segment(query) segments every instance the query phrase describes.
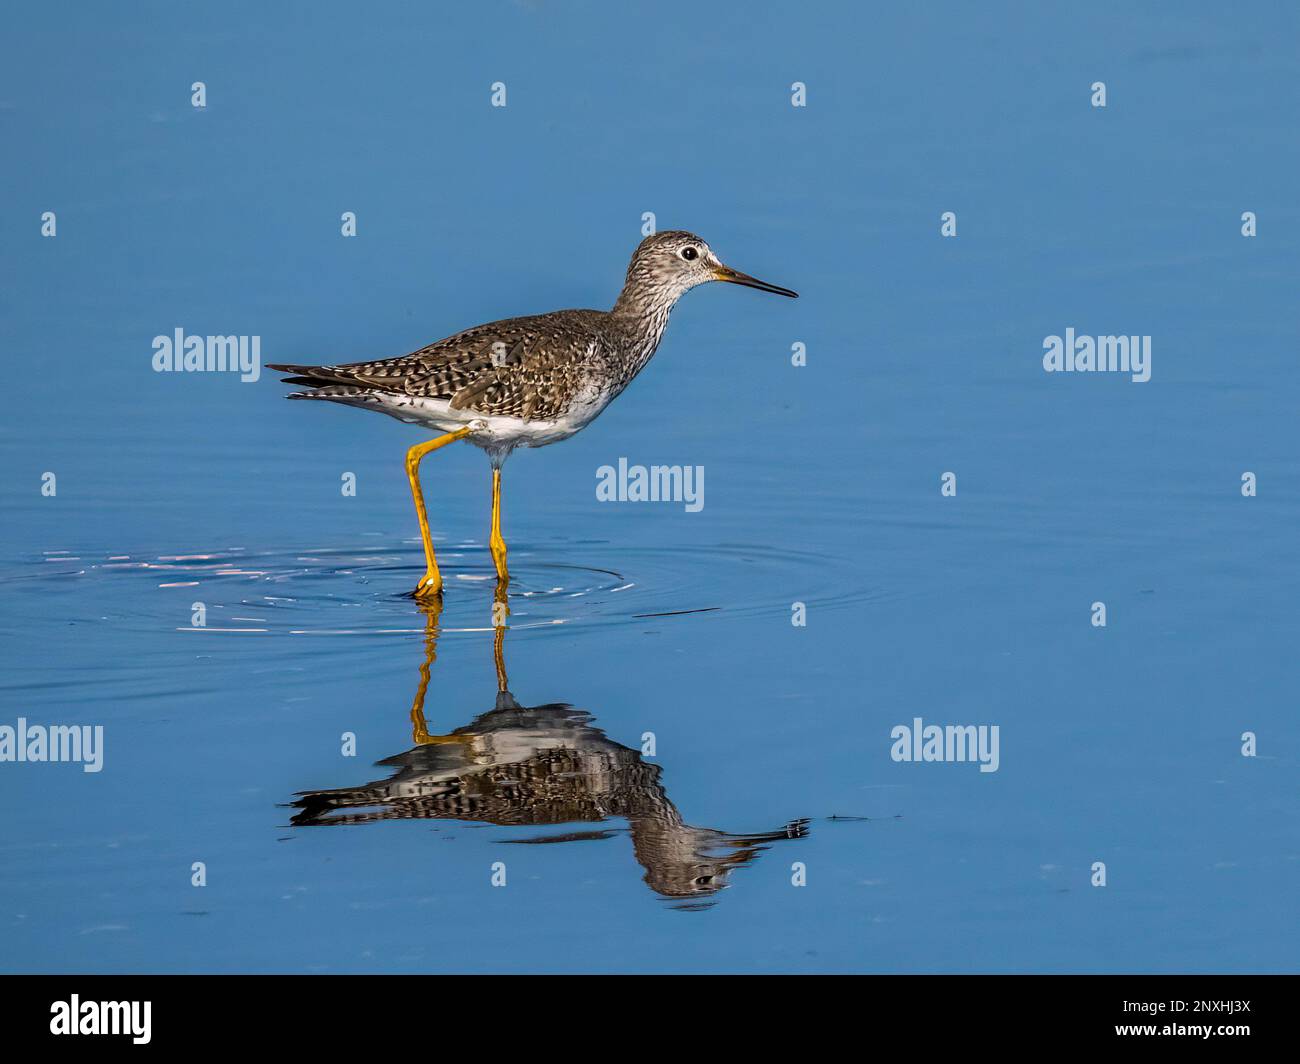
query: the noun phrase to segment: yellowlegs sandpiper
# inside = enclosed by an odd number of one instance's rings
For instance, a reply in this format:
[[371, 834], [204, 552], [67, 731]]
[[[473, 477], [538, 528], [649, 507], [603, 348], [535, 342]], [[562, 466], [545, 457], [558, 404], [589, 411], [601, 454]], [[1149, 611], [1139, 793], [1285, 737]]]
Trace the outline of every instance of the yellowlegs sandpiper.
[[492, 467], [491, 551], [501, 588], [507, 584], [506, 547], [500, 531], [501, 465], [516, 446], [539, 447], [571, 437], [599, 414], [647, 364], [657, 348], [674, 304], [687, 290], [710, 281], [727, 281], [794, 298], [798, 294], [724, 266], [704, 240], [685, 231], [663, 231], [645, 238], [634, 252], [618, 300], [610, 312], [577, 309], [503, 320], [472, 328], [400, 357], [352, 364], [319, 366], [270, 364], [268, 368], [294, 374], [284, 382], [311, 386], [312, 390], [290, 393], [291, 399], [322, 399], [376, 410], [443, 434], [408, 449], [405, 465], [419, 522], [427, 568], [415, 591], [416, 597], [438, 596], [442, 588], [417, 469], [424, 455], [463, 438], [487, 451]]

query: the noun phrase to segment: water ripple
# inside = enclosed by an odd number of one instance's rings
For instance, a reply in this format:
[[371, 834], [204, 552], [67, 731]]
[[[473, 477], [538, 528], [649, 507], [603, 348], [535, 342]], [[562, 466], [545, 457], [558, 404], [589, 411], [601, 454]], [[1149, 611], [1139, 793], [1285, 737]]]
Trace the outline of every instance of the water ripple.
[[[11, 595], [64, 593], [74, 599], [69, 623], [109, 621], [138, 629], [167, 629], [211, 637], [215, 635], [374, 636], [423, 632], [425, 618], [408, 593], [424, 570], [418, 540], [353, 547], [340, 546], [276, 551], [232, 547], [151, 555], [57, 551], [0, 570], [0, 581]], [[510, 551], [509, 626], [516, 629], [645, 623], [658, 619], [696, 614], [788, 613], [795, 600], [817, 607], [840, 606], [882, 596], [871, 588], [851, 586], [834, 559], [813, 552], [748, 544], [722, 544], [706, 547], [627, 547], [598, 542], [564, 543], [542, 547], [516, 546]], [[446, 586], [440, 627], [445, 635], [493, 628], [495, 576], [489, 552], [483, 544], [443, 544], [437, 551]], [[206, 613], [202, 626], [193, 623], [192, 606], [201, 602]], [[101, 612], [84, 615], [89, 606]]]

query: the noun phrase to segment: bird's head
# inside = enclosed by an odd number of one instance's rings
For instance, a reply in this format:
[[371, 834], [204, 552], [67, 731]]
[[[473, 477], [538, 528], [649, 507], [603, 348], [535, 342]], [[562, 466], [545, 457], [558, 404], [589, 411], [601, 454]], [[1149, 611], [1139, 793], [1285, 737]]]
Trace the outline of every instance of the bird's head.
[[706, 242], [691, 232], [670, 230], [658, 232], [644, 239], [634, 253], [628, 268], [626, 285], [619, 304], [649, 302], [671, 305], [685, 292], [701, 284], [718, 281], [742, 285], [793, 298], [798, 296], [794, 291], [759, 280], [723, 264]]

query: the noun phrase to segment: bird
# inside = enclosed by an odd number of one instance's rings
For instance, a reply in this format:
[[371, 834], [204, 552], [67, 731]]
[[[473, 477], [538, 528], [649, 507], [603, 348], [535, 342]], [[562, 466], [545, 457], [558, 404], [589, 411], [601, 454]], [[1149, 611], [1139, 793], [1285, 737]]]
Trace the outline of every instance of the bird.
[[307, 388], [287, 395], [289, 399], [323, 400], [378, 411], [438, 435], [408, 449], [405, 462], [427, 566], [412, 595], [417, 599], [441, 598], [444, 583], [437, 564], [418, 470], [424, 456], [462, 439], [481, 448], [490, 460], [492, 476], [490, 547], [500, 591], [508, 585], [507, 548], [501, 532], [501, 470], [515, 447], [543, 447], [573, 436], [600, 414], [646, 366], [658, 347], [674, 305], [688, 290], [709, 282], [726, 282], [796, 299], [798, 293], [725, 266], [702, 238], [684, 230], [663, 230], [643, 238], [632, 255], [621, 292], [611, 310], [572, 309], [501, 320], [473, 327], [399, 357], [336, 365], [267, 364], [269, 369], [291, 374], [282, 381]]

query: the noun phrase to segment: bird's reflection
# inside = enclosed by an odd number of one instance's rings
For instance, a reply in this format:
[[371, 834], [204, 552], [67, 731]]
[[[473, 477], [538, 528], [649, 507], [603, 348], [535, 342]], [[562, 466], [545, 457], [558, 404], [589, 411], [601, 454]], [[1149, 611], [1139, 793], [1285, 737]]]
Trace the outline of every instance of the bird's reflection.
[[[611, 740], [586, 712], [563, 702], [523, 707], [509, 691], [504, 656], [505, 626], [496, 627], [493, 642], [498, 684], [494, 707], [448, 734], [430, 734], [424, 716], [424, 702], [436, 653], [440, 605], [421, 604], [426, 616], [425, 653], [411, 715], [414, 747], [377, 763], [393, 770], [388, 778], [356, 787], [299, 792], [293, 805], [299, 810], [291, 821], [297, 826], [356, 824], [404, 818], [443, 819], [520, 827], [626, 819], [636, 859], [645, 870], [644, 880], [657, 894], [691, 908], [706, 904], [725, 886], [732, 871], [749, 863], [771, 842], [805, 836], [807, 820], [792, 821], [776, 831], [738, 835], [687, 825], [663, 787], [661, 766], [644, 760], [641, 752]], [[611, 837], [621, 832], [614, 828], [508, 841], [546, 843]]]

